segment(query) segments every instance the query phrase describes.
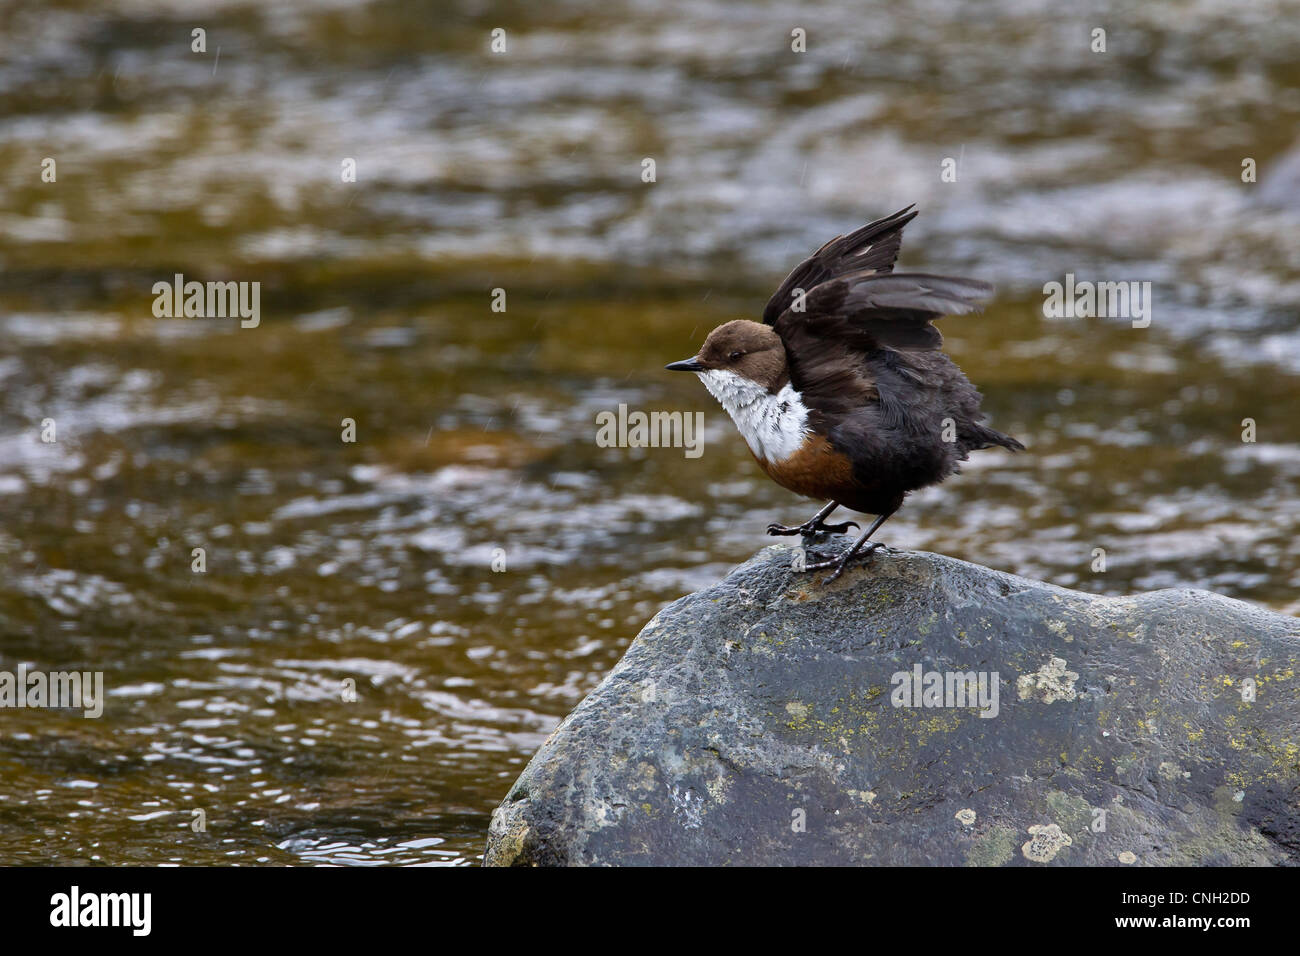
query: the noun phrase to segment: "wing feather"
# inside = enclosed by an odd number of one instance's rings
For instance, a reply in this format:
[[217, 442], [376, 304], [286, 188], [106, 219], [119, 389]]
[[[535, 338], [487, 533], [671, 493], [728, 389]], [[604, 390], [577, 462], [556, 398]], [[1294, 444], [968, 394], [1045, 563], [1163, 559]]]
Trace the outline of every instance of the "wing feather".
[[942, 316], [967, 314], [979, 310], [993, 293], [992, 285], [978, 280], [916, 273], [877, 275], [859, 271], [819, 285], [805, 296], [805, 312], [788, 309], [772, 324], [787, 346], [787, 352], [797, 353], [813, 339], [835, 344], [840, 348], [868, 354], [879, 349], [931, 350], [941, 348], [942, 336], [932, 322]]
[[872, 222], [847, 235], [838, 236], [825, 244], [792, 271], [769, 300], [763, 312], [763, 322], [770, 325], [793, 303], [798, 288], [806, 293], [825, 282], [851, 272], [869, 275], [889, 274], [897, 258], [902, 240], [902, 230], [917, 214], [912, 205], [891, 215]]

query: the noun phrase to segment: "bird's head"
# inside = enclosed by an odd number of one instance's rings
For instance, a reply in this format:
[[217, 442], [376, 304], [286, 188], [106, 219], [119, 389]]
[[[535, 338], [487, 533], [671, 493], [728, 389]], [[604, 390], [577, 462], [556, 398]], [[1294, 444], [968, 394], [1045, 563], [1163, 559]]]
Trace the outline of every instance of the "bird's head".
[[667, 365], [668, 370], [697, 372], [707, 384], [735, 375], [761, 386], [774, 395], [789, 381], [785, 349], [782, 340], [770, 326], [749, 320], [735, 320], [715, 328], [707, 337], [698, 354], [694, 357]]

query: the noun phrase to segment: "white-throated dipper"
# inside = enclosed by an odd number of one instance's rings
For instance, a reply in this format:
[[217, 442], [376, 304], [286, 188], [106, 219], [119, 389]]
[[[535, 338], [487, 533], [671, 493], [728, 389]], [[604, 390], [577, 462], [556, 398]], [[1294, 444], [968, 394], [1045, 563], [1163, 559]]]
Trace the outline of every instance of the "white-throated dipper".
[[805, 570], [835, 567], [827, 581], [836, 579], [856, 554], [883, 546], [868, 540], [901, 505], [908, 492], [942, 481], [974, 450], [995, 446], [1022, 451], [1023, 444], [982, 424], [981, 395], [961, 371], [941, 350], [942, 338], [933, 319], [976, 311], [993, 293], [992, 285], [976, 280], [924, 274], [893, 274], [904, 226], [917, 215], [912, 206], [830, 241], [791, 272], [765, 306], [761, 322], [739, 319], [714, 328], [695, 357], [667, 365], [666, 369], [695, 372], [733, 419], [761, 468], [783, 488], [827, 503], [811, 520], [797, 527], [767, 526], [772, 535], [844, 533], [857, 522], [828, 525], [823, 520], [840, 505], [878, 517], [842, 557], [805, 564]]

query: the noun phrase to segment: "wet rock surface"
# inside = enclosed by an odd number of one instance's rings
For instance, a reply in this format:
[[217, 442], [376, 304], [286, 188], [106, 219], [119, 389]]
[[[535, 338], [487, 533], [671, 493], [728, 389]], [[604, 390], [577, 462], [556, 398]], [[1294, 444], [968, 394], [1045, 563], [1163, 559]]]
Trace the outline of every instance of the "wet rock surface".
[[493, 816], [484, 862], [490, 865], [715, 864], [1095, 865], [1247, 865], [1300, 863], [1300, 621], [1199, 590], [1165, 590], [1122, 599], [1088, 595], [924, 552], [883, 552], [830, 585], [790, 570], [795, 551], [780, 545], [765, 549], [715, 586], [680, 599], [651, 619], [609, 676], [575, 709], [539, 750]]

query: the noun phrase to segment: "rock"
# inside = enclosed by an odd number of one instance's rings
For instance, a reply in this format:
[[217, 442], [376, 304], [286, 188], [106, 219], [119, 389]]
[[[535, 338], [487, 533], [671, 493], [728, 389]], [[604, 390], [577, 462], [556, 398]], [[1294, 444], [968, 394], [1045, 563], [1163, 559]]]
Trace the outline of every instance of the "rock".
[[[647, 624], [616, 667], [544, 743], [493, 815], [484, 862], [489, 865], [676, 864], [1237, 865], [1300, 864], [1300, 621], [1202, 591], [1170, 590], [1123, 598], [1092, 596], [928, 553], [882, 552], [830, 585], [790, 570], [793, 551], [778, 545], [764, 550], [717, 585], [673, 603]], [[940, 673], [947, 699], [936, 699], [931, 671]]]

